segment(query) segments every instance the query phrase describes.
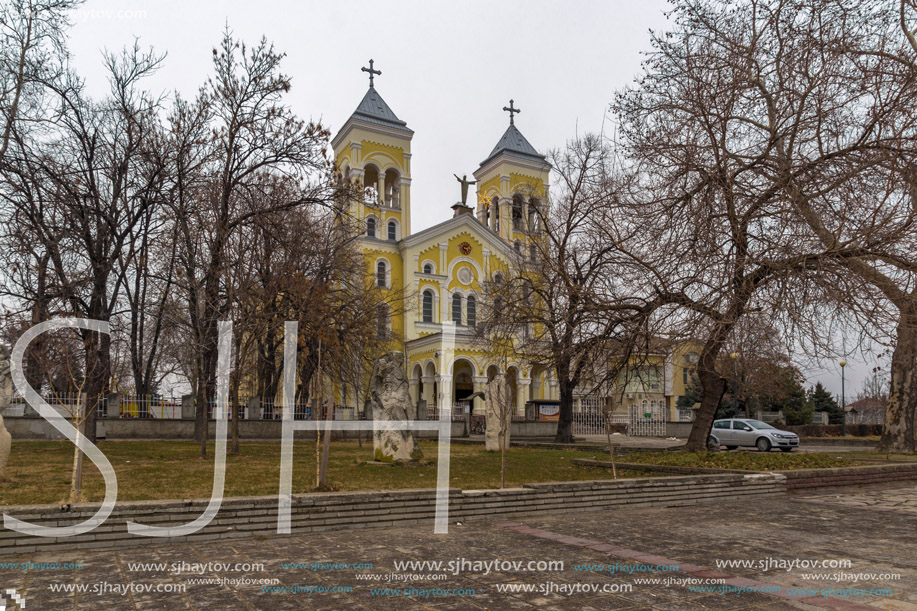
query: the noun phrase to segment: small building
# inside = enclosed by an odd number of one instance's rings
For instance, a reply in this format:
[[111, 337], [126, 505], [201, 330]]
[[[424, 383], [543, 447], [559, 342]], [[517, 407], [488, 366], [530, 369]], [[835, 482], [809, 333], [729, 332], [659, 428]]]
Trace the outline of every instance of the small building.
[[857, 401], [846, 406], [846, 420], [847, 424], [861, 424], [880, 425], [885, 423], [886, 400], [873, 397], [869, 397]]

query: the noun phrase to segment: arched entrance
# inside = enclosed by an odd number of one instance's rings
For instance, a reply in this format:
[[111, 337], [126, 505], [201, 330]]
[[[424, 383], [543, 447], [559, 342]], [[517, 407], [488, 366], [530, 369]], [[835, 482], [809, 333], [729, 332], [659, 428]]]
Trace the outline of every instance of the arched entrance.
[[469, 360], [462, 358], [457, 358], [453, 364], [453, 404], [457, 404], [463, 401], [474, 392], [474, 377], [475, 373], [473, 364]]

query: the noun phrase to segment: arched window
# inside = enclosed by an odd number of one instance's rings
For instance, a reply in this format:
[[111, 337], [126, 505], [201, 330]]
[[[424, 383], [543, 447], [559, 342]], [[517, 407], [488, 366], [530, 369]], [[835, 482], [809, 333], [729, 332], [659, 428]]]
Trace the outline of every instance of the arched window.
[[390, 324], [389, 309], [387, 304], [379, 304], [376, 308], [376, 330], [377, 338], [381, 339], [385, 339], [389, 337], [389, 322]]
[[647, 400], [643, 400], [642, 403], [643, 412], [646, 413], [648, 408], [648, 402]]
[[495, 196], [492, 200], [490, 209], [492, 217], [492, 229], [498, 233], [500, 229], [499, 198]]
[[452, 298], [452, 318], [453, 322], [457, 325], [462, 325], [462, 297], [458, 294], [454, 294]]
[[538, 210], [540, 203], [538, 199], [534, 197], [529, 198], [528, 219], [529, 233], [536, 234], [540, 231]]
[[538, 255], [537, 246], [534, 244], [530, 244], [529, 249], [530, 261], [532, 262], [536, 262], [538, 257]]
[[422, 318], [423, 322], [433, 322], [433, 306], [434, 298], [433, 293], [430, 289], [423, 291], [422, 300]]
[[369, 237], [376, 237], [376, 219], [373, 217], [368, 217], [366, 221], [366, 235]]
[[493, 307], [493, 319], [495, 322], [500, 320], [502, 313], [504, 309], [504, 300], [501, 296], [497, 296], [494, 300]]
[[476, 327], [476, 299], [472, 294], [467, 298], [466, 309], [466, 320], [467, 326], [472, 327]]
[[521, 253], [521, 244], [519, 240], [516, 240], [514, 243], [514, 248], [517, 253]]
[[364, 203], [373, 206], [378, 206], [382, 197], [379, 191], [379, 169], [372, 165], [367, 165], [364, 169], [363, 181], [364, 183]]
[[524, 303], [530, 303], [533, 295], [533, 286], [532, 282], [528, 279], [523, 279], [523, 297]]
[[502, 273], [496, 273], [494, 277], [494, 283], [499, 286], [503, 284], [504, 283], [504, 279]]
[[397, 223], [393, 220], [388, 222], [387, 227], [387, 240], [393, 241], [397, 240]]
[[385, 172], [384, 179], [384, 187], [383, 200], [386, 205], [395, 209], [400, 208], [400, 200], [399, 196], [400, 186], [399, 176], [397, 171], [390, 168]]
[[387, 267], [385, 261], [379, 261], [377, 264], [376, 274], [376, 278], [377, 286], [383, 288], [387, 287]]
[[433, 265], [430, 263], [426, 263], [423, 267], [423, 273], [426, 274], [432, 274], [434, 273], [433, 269]]
[[512, 213], [512, 224], [513, 230], [520, 231], [522, 230], [523, 220], [523, 197], [517, 194], [513, 196]]

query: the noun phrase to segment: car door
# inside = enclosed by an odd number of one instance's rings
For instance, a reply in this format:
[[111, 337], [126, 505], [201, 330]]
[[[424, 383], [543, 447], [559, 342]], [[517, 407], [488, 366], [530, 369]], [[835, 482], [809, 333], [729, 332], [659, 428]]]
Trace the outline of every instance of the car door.
[[729, 420], [714, 421], [712, 433], [716, 436], [722, 445], [735, 445], [732, 443], [733, 433]]
[[754, 446], [755, 440], [755, 432], [751, 426], [745, 422], [737, 420], [733, 420], [733, 428], [731, 432], [733, 441], [732, 445], [747, 446]]

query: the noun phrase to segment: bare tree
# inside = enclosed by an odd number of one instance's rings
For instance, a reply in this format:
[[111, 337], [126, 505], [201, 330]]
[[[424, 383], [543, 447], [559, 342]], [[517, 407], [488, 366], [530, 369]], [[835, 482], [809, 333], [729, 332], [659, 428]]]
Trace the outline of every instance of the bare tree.
[[528, 252], [519, 252], [507, 268], [505, 284], [491, 287], [490, 312], [483, 332], [488, 333], [488, 326], [508, 329], [517, 351], [530, 361], [548, 366], [556, 373], [560, 395], [560, 408], [556, 443], [572, 442], [574, 393], [582, 386], [597, 387], [607, 380], [614, 380], [629, 361], [635, 347], [650, 336], [647, 331], [660, 301], [634, 280], [641, 269], [631, 254], [621, 248], [631, 235], [612, 236], [601, 227], [609, 218], [607, 213], [615, 197], [612, 157], [607, 143], [600, 136], [587, 136], [569, 144], [567, 148], [552, 155], [552, 163], [560, 179], [552, 195], [551, 206], [537, 206]]
[[[321, 125], [300, 121], [281, 100], [290, 87], [289, 78], [278, 71], [282, 56], [264, 39], [250, 49], [226, 31], [219, 50], [213, 49], [214, 74], [196, 104], [183, 106], [173, 121], [173, 131], [183, 146], [182, 161], [193, 166], [195, 180], [174, 202], [174, 217], [180, 237], [179, 257], [193, 338], [195, 394], [199, 405], [194, 433], [201, 442], [201, 456], [206, 456], [206, 409], [215, 392], [215, 373], [217, 354], [217, 322], [228, 314], [225, 280], [232, 234], [261, 215], [331, 202], [330, 166], [323, 152], [329, 134]], [[291, 200], [276, 201], [251, 195], [279, 184], [283, 176], [302, 183]]]
[[[6, 217], [15, 238], [33, 240], [33, 246], [20, 246], [19, 252], [28, 252], [53, 271], [47, 272], [54, 288], [42, 289], [33, 312], [47, 314], [47, 300], [53, 295], [61, 311], [92, 319], [108, 321], [116, 311], [125, 283], [125, 267], [135, 254], [130, 248], [143, 228], [142, 220], [149, 210], [161, 203], [159, 188], [162, 169], [157, 156], [151, 153], [158, 131], [158, 101], [139, 89], [141, 79], [156, 70], [162, 58], [134, 47], [118, 55], [106, 55], [112, 94], [101, 103], [88, 99], [79, 88], [59, 91], [63, 108], [52, 133], [38, 140], [15, 130], [4, 164]], [[83, 329], [87, 377], [85, 392], [90, 403], [97, 403], [107, 394], [111, 377], [110, 337]], [[95, 410], [87, 416], [86, 436], [95, 441]]]
[[38, 121], [47, 118], [45, 87], [60, 80], [66, 71], [66, 63], [68, 56], [65, 33], [68, 12], [81, 4], [82, 0], [11, 0], [0, 5], [0, 122], [0, 162], [4, 159], [15, 129], [23, 130], [23, 123]]
[[[687, 448], [702, 450], [729, 374], [718, 369], [719, 356], [741, 318], [752, 311], [775, 312], [784, 306], [783, 297], [806, 278], [895, 242], [899, 235], [886, 230], [870, 234], [858, 224], [855, 240], [826, 241], [816, 237], [800, 216], [800, 192], [824, 202], [842, 202], [858, 188], [874, 194], [873, 152], [886, 146], [886, 136], [864, 107], [853, 85], [837, 95], [836, 51], [862, 17], [834, 2], [817, 2], [688, 0], [674, 3], [672, 31], [652, 36], [652, 47], [640, 83], [620, 94], [614, 103], [633, 177], [633, 209], [666, 256], [681, 252], [679, 259], [654, 258], [657, 290], [663, 298], [684, 308], [685, 318], [704, 339], [698, 371], [704, 397]], [[869, 221], [881, 228], [879, 215]]]

